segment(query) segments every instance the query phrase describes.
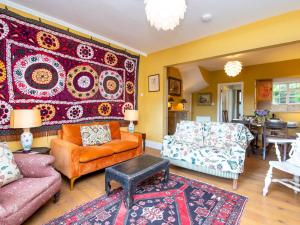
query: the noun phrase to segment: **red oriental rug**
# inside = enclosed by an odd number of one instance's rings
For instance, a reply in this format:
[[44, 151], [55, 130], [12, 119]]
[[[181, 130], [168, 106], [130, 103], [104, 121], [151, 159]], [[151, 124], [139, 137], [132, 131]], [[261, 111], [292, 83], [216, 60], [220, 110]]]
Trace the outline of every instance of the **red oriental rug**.
[[170, 179], [168, 183], [164, 184], [161, 174], [149, 179], [138, 187], [134, 197], [135, 203], [130, 210], [126, 209], [122, 200], [124, 195], [121, 188], [117, 189], [108, 197], [104, 195], [73, 210], [60, 217], [49, 222], [47, 225], [107, 225], [136, 224], [140, 225], [153, 224], [171, 225], [169, 224], [182, 225], [190, 224], [215, 225], [232, 225], [239, 224], [240, 220], [247, 198], [243, 196], [194, 180], [172, 174], [170, 174]]

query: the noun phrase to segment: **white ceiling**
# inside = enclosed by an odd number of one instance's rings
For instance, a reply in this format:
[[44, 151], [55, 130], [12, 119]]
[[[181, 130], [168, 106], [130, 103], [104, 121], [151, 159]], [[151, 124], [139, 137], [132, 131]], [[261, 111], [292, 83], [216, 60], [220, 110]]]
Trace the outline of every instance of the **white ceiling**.
[[[269, 17], [281, 14], [290, 11], [300, 9], [300, 0], [194, 0], [187, 0], [188, 7], [185, 18], [177, 28], [173, 31], [158, 31], [151, 27], [146, 19], [143, 0], [47, 0], [0, 0], [8, 5], [17, 7], [25, 10], [24, 6], [41, 13], [46, 17], [56, 19], [83, 29], [90, 34], [101, 36], [106, 40], [112, 40], [112, 43], [117, 43], [122, 46], [140, 53], [149, 53], [168, 48], [216, 33]], [[201, 16], [205, 13], [211, 13], [214, 19], [208, 23], [202, 23]]]

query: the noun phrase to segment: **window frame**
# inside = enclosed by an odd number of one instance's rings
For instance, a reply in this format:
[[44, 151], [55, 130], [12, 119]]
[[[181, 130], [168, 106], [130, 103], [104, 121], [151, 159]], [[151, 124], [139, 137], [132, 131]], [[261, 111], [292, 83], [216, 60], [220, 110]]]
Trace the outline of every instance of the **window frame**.
[[[300, 83], [300, 79], [295, 79], [291, 80], [287, 80], [273, 81], [272, 86], [272, 105], [300, 105], [300, 102], [296, 103], [290, 103], [290, 87], [289, 87], [291, 83]], [[284, 103], [275, 103], [274, 100], [274, 86], [275, 84], [279, 85], [281, 84], [285, 84], [286, 86], [286, 102]], [[295, 89], [300, 91], [300, 88], [298, 89], [299, 88]], [[280, 94], [280, 91], [279, 92]]]

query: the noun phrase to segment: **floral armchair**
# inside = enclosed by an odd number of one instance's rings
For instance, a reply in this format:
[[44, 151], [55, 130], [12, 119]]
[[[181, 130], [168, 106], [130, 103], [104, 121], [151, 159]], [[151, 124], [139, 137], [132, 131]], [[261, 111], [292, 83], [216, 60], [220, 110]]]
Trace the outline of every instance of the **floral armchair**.
[[232, 188], [237, 189], [237, 181], [239, 174], [243, 172], [244, 168], [244, 163], [246, 150], [253, 137], [250, 131], [242, 124], [210, 122], [200, 123], [192, 121], [181, 121], [177, 126], [175, 135], [169, 136], [165, 136], [163, 142], [163, 147], [161, 153], [164, 158], [168, 158], [172, 164], [201, 172], [234, 180]]

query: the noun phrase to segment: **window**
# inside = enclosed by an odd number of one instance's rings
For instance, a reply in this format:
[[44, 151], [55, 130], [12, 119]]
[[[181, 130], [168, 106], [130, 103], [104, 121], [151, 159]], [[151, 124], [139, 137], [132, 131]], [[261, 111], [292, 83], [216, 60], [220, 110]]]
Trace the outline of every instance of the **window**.
[[276, 82], [273, 83], [273, 90], [272, 103], [275, 104], [300, 104], [300, 80], [298, 81]]

